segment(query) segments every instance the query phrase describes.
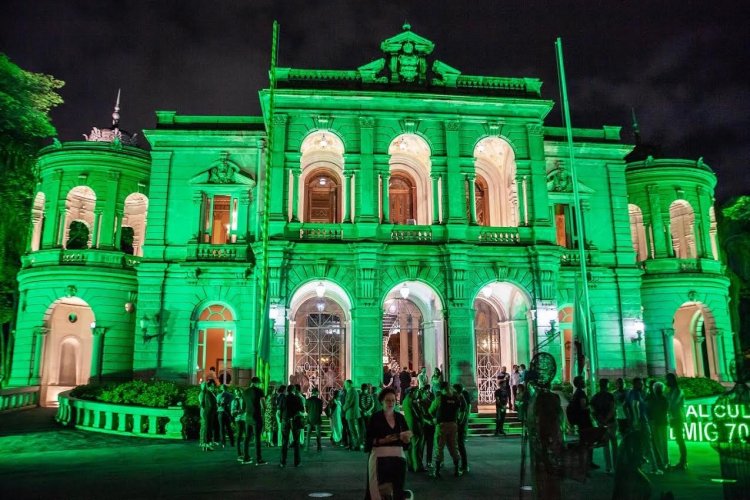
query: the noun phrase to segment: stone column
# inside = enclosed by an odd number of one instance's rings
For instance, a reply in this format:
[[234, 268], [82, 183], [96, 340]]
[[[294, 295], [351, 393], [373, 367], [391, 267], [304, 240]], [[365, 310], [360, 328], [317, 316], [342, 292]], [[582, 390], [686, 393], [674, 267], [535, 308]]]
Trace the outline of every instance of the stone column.
[[377, 190], [377, 176], [374, 167], [374, 134], [375, 118], [367, 116], [362, 116], [359, 118], [360, 130], [360, 170], [357, 176], [355, 176], [355, 190], [357, 195], [358, 207], [356, 214], [355, 222], [377, 222], [377, 205], [378, 201]]
[[451, 308], [448, 320], [448, 356], [449, 368], [446, 379], [451, 383], [461, 383], [472, 393], [476, 384], [476, 371], [473, 340], [473, 308], [463, 305]]
[[343, 220], [342, 218], [343, 223], [352, 223], [351, 210], [352, 203], [351, 194], [352, 190], [351, 189], [352, 178], [353, 172], [348, 170], [344, 172], [344, 186], [343, 193], [344, 201]]
[[55, 189], [51, 189], [49, 198], [45, 200], [44, 215], [46, 222], [42, 228], [42, 235], [39, 247], [40, 249], [53, 247], [59, 245], [57, 240], [59, 232], [59, 226], [60, 222], [58, 217], [62, 186], [62, 169], [56, 169], [52, 175], [52, 181], [55, 185]]
[[90, 243], [89, 248], [98, 248], [99, 244], [99, 224], [102, 213], [101, 210], [95, 210], [94, 217], [90, 234]]
[[381, 197], [382, 201], [382, 223], [386, 224], [390, 223], [389, 202], [389, 186], [390, 172], [381, 172], [381, 180], [382, 184], [381, 189], [382, 193]]
[[401, 367], [408, 367], [409, 357], [408, 358], [409, 336], [407, 330], [406, 318], [401, 317], [399, 324], [399, 343], [400, 347], [399, 351], [399, 362]]
[[430, 175], [432, 182], [432, 193], [433, 211], [432, 224], [435, 225], [440, 223], [440, 206], [439, 187], [439, 183], [440, 175], [432, 171]]
[[475, 225], [477, 224], [476, 203], [476, 199], [475, 184], [476, 174], [472, 173], [466, 175], [467, 187], [469, 191], [469, 208], [470, 224]]
[[676, 368], [675, 365], [675, 360], [673, 339], [675, 333], [674, 328], [665, 328], [662, 330], [664, 345], [665, 349], [664, 350], [666, 359], [665, 360], [665, 371], [674, 373]]
[[[288, 115], [284, 114], [276, 114], [270, 118], [273, 120], [273, 132], [274, 136], [271, 142], [275, 147], [271, 154], [270, 179], [265, 179], [265, 182], [270, 182], [272, 196], [269, 201], [270, 212], [269, 216], [271, 221], [282, 222], [285, 218], [285, 207], [284, 202], [288, 200], [284, 188], [286, 181], [284, 174], [286, 138], [288, 119]], [[258, 201], [264, 203], [263, 199]]]
[[115, 227], [115, 221], [118, 214], [120, 218], [116, 221], [121, 224], [122, 206], [119, 199], [120, 171], [109, 171], [109, 181], [107, 186], [106, 197], [104, 200], [97, 200], [97, 206], [100, 202], [104, 201], [105, 210], [102, 211], [101, 223], [102, 231], [98, 236], [99, 246], [106, 249], [119, 249], [119, 240], [116, 239], [118, 230]]
[[706, 338], [696, 334], [693, 338], [694, 342], [693, 352], [695, 367], [695, 376], [706, 376], [707, 368], [703, 365], [702, 344], [705, 342]]
[[91, 330], [93, 341], [91, 362], [90, 379], [94, 379], [97, 381], [101, 381], [102, 377], [103, 353], [104, 347], [104, 339], [106, 328], [97, 326]]
[[[461, 174], [460, 161], [460, 122], [457, 120], [449, 120], [445, 122], [447, 169], [444, 185], [456, 186], [464, 180]], [[444, 190], [443, 194], [447, 199], [448, 210], [444, 217], [444, 221], [455, 224], [466, 224], [465, 198], [463, 190], [455, 189], [448, 192]]]
[[291, 171], [291, 194], [292, 198], [291, 209], [291, 222], [299, 222], [300, 218], [298, 213], [299, 201], [299, 193], [302, 188], [299, 184], [300, 168], [294, 167], [290, 169]]
[[351, 310], [352, 316], [351, 341], [347, 355], [351, 361], [351, 370], [350, 377], [356, 386], [365, 382], [375, 384], [381, 383], [382, 377], [382, 336], [381, 313], [380, 308], [376, 305], [357, 306]]

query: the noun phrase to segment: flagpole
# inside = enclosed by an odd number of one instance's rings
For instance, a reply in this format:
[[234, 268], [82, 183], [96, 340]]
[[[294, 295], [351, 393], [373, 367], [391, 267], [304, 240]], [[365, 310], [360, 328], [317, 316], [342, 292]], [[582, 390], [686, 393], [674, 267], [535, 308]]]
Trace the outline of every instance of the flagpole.
[[555, 42], [558, 68], [564, 125], [566, 129], [571, 180], [573, 186], [574, 210], [575, 219], [578, 232], [578, 245], [581, 279], [581, 283], [583, 290], [583, 307], [586, 314], [581, 318], [584, 332], [584, 340], [587, 344], [588, 355], [590, 362], [592, 379], [596, 378], [597, 361], [595, 349], [596, 344], [592, 338], [590, 321], [590, 303], [585, 246], [585, 231], [581, 209], [580, 195], [574, 156], [574, 146], [565, 73], [561, 38], [558, 37]]
[[263, 214], [261, 228], [262, 254], [262, 260], [260, 268], [259, 291], [260, 318], [257, 342], [256, 376], [260, 376], [264, 391], [268, 388], [270, 377], [269, 351], [270, 351], [269, 313], [270, 305], [268, 298], [269, 276], [268, 270], [269, 260], [268, 252], [269, 244], [269, 223], [271, 180], [271, 162], [273, 149], [276, 70], [278, 51], [278, 39], [279, 27], [278, 22], [274, 21], [273, 26], [271, 60], [269, 75], [269, 93], [268, 120], [266, 127], [268, 134], [266, 149], [263, 181], [264, 185], [263, 194]]

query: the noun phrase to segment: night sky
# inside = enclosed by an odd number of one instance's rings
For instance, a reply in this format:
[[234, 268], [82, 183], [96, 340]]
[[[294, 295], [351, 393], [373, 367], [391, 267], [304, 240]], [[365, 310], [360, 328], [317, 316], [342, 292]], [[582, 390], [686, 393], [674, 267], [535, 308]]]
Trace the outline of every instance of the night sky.
[[[380, 57], [379, 42], [399, 32], [406, 19], [415, 32], [435, 42], [434, 56], [466, 74], [539, 78], [544, 81], [543, 96], [559, 102], [554, 45], [556, 36], [563, 37], [573, 126], [597, 128], [604, 124], [624, 126], [623, 139], [632, 143], [630, 109], [635, 108], [644, 142], [658, 144], [664, 156], [702, 158], [718, 173], [718, 201], [750, 191], [750, 87], [746, 75], [750, 66], [750, 9], [744, 0], [720, 1], [527, 1], [333, 1], [329, 2], [193, 0], [130, 1], [126, 2], [5, 0], [0, 21], [0, 50], [25, 69], [51, 74], [67, 83], [61, 91], [65, 103], [51, 114], [61, 140], [78, 140], [94, 126], [108, 126], [117, 89], [122, 88], [122, 128], [138, 132], [155, 124], [155, 110], [175, 110], [183, 114], [259, 114], [257, 91], [267, 85], [273, 19], [281, 24], [279, 66], [350, 70]], [[547, 119], [551, 125], [561, 123], [558, 106]]]

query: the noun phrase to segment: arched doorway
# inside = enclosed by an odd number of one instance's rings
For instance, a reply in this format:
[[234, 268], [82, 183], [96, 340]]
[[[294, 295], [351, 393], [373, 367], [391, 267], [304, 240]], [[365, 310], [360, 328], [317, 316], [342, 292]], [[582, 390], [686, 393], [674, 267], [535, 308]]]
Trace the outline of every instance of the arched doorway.
[[339, 210], [341, 194], [336, 175], [324, 169], [318, 169], [310, 173], [306, 180], [305, 191], [305, 198], [306, 202], [305, 206], [304, 221], [316, 223], [335, 223], [340, 222]]
[[530, 301], [528, 295], [516, 285], [506, 282], [494, 282], [483, 286], [473, 301], [474, 311], [474, 331], [478, 401], [480, 405], [494, 404], [494, 392], [496, 388], [496, 376], [503, 365], [510, 371], [513, 365], [524, 363], [528, 368], [533, 346], [532, 337], [532, 323], [530, 319]]
[[709, 333], [716, 328], [714, 319], [707, 307], [699, 302], [687, 302], [678, 309], [673, 318], [674, 335], [673, 340], [674, 358], [674, 364], [677, 376], [719, 378], [717, 345], [714, 336]]
[[221, 383], [231, 383], [232, 377], [231, 371], [232, 365], [234, 336], [236, 332], [234, 314], [225, 304], [210, 304], [202, 309], [198, 315], [196, 326], [196, 355], [194, 377], [194, 382], [203, 382], [210, 371], [213, 367]]
[[389, 211], [392, 224], [401, 224], [416, 223], [416, 187], [414, 182], [408, 174], [402, 173], [395, 173], [390, 177], [389, 184]]
[[416, 281], [405, 281], [393, 286], [385, 296], [383, 303], [383, 316], [381, 325], [383, 366], [396, 369], [405, 367], [418, 372], [424, 366], [430, 376], [436, 367], [445, 373], [446, 362], [445, 351], [445, 336], [442, 301], [432, 288], [424, 283]]
[[40, 405], [45, 406], [57, 406], [57, 395], [78, 385], [87, 384], [91, 375], [93, 344], [92, 330], [95, 326], [95, 318], [91, 307], [82, 299], [75, 297], [67, 297], [58, 300], [50, 307], [45, 315], [45, 331], [42, 360]]
[[418, 371], [424, 364], [424, 335], [422, 314], [416, 304], [407, 298], [395, 297], [386, 300], [383, 315], [383, 362], [384, 368], [400, 371], [402, 367], [411, 371]]
[[311, 390], [316, 387], [320, 390], [321, 397], [326, 400], [330, 399], [334, 391], [341, 389], [345, 378], [346, 356], [346, 318], [343, 308], [335, 301], [321, 293], [320, 296], [310, 297], [299, 306], [294, 316], [294, 323], [292, 345], [292, 364], [290, 372], [289, 382], [300, 385], [303, 393], [309, 395]]

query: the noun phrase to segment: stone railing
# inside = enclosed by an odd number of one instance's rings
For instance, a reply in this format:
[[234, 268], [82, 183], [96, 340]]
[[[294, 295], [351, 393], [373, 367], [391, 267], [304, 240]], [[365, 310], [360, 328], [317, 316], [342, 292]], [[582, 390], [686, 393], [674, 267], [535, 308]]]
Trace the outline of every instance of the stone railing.
[[477, 239], [481, 243], [506, 244], [518, 244], [521, 240], [518, 228], [512, 227], [507, 228], [482, 228], [480, 231]]
[[321, 225], [317, 226], [313, 224], [309, 224], [299, 229], [299, 238], [302, 240], [342, 240], [344, 237], [344, 232], [341, 225]]
[[432, 232], [430, 226], [422, 226], [418, 228], [394, 227], [391, 231], [391, 240], [396, 241], [425, 242], [431, 242], [433, 238]]
[[153, 408], [136, 406], [120, 405], [76, 399], [70, 396], [70, 390], [58, 395], [59, 407], [56, 417], [56, 421], [65, 426], [74, 426], [79, 429], [107, 433], [143, 437], [169, 439], [183, 439], [181, 419], [184, 413], [183, 407]]
[[137, 266], [140, 261], [140, 257], [127, 254], [120, 251], [93, 248], [79, 249], [68, 249], [55, 248], [51, 249], [44, 249], [28, 253], [22, 257], [23, 268], [61, 265], [66, 266], [96, 266], [112, 268], [122, 268], [131, 269]]
[[[580, 251], [577, 249], [563, 249], [560, 257], [562, 266], [580, 266], [581, 262], [580, 255]], [[585, 252], [586, 263], [591, 265], [591, 255], [589, 251]]]
[[24, 408], [37, 407], [39, 400], [39, 386], [27, 386], [25, 387], [9, 388], [0, 390], [0, 411], [6, 411]]
[[188, 245], [188, 260], [209, 261], [245, 261], [248, 257], [248, 248], [246, 244], [234, 243], [236, 244], [210, 244], [206, 243], [198, 244], [193, 243]]

